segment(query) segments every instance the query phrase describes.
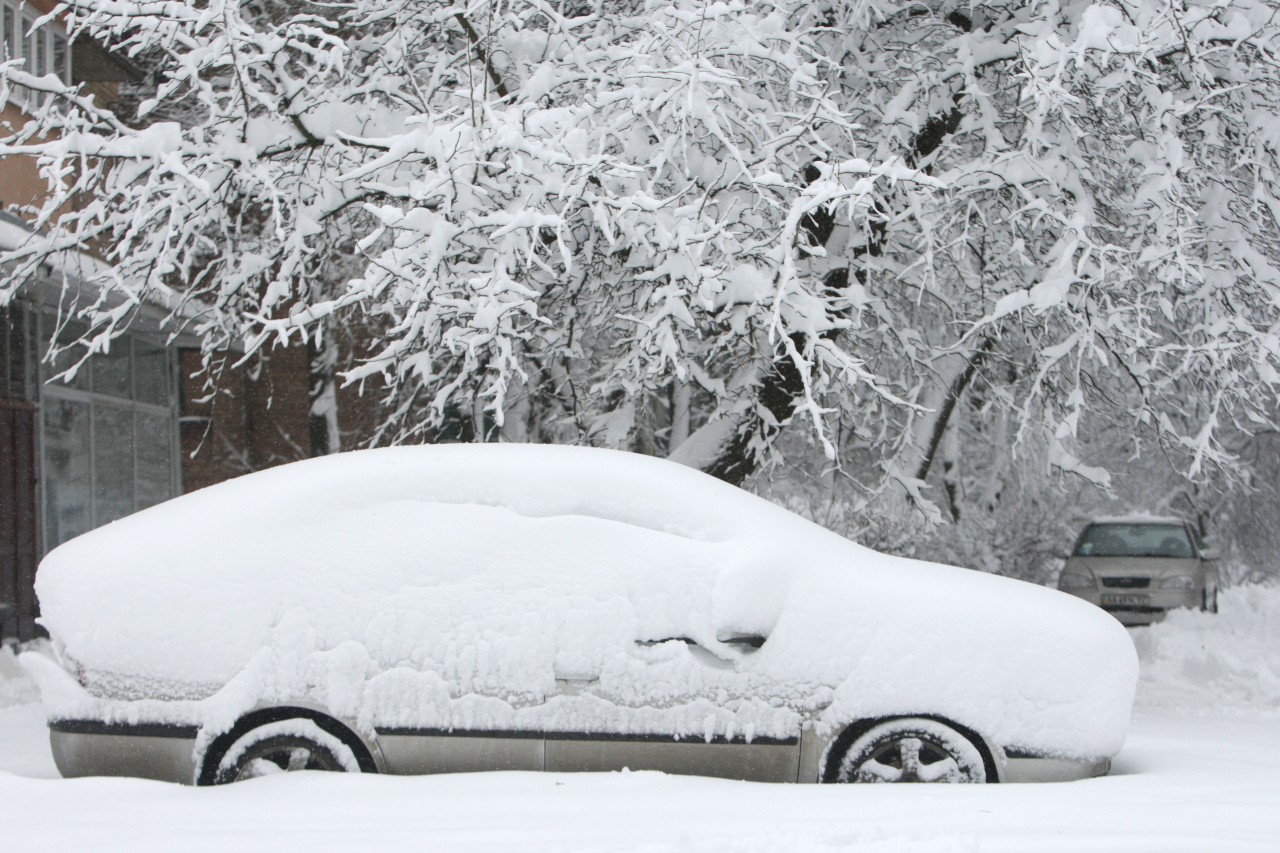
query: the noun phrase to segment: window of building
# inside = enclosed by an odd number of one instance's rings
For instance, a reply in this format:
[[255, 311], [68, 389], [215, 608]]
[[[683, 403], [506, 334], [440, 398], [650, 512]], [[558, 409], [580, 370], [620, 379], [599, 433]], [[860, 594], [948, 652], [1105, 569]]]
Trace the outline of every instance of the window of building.
[[6, 3], [0, 5], [0, 31], [2, 35], [3, 59], [15, 58], [20, 55], [19, 46], [21, 38], [18, 29], [18, 14], [16, 9]]
[[[3, 59], [26, 59], [24, 70], [37, 76], [54, 73], [65, 83], [71, 83], [71, 53], [65, 33], [57, 23], [49, 22], [38, 28], [34, 28], [38, 17], [17, 0], [0, 0], [0, 28], [2, 40]], [[27, 106], [29, 93], [16, 86], [11, 89], [10, 100], [20, 106]]]
[[61, 33], [53, 32], [50, 39], [52, 68], [57, 72], [64, 83], [70, 83], [70, 53], [67, 40]]
[[[176, 374], [172, 353], [162, 343], [133, 333], [115, 340], [109, 353], [93, 356], [69, 382], [55, 378], [60, 366], [41, 365], [41, 475], [44, 523], [44, 546], [46, 551], [77, 535], [174, 496], [180, 491], [175, 400]], [[41, 340], [48, 341], [54, 332], [52, 317], [42, 316]]]

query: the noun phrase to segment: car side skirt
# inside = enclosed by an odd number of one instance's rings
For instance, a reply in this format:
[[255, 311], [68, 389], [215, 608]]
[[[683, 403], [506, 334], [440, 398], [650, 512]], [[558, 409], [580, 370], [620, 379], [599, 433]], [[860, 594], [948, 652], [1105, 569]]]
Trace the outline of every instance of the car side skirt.
[[197, 731], [194, 727], [151, 724], [125, 726], [93, 721], [74, 720], [50, 722], [50, 744], [56, 766], [63, 777], [70, 778], [93, 776], [125, 776], [188, 784], [194, 784], [196, 772], [195, 744]]
[[761, 781], [796, 781], [799, 739], [752, 738], [674, 738], [668, 735], [636, 735], [506, 731], [445, 731], [430, 729], [378, 729], [378, 740], [389, 772], [410, 774], [502, 770], [543, 770], [553, 772], [605, 772], [623, 770], [656, 770], [668, 773]]

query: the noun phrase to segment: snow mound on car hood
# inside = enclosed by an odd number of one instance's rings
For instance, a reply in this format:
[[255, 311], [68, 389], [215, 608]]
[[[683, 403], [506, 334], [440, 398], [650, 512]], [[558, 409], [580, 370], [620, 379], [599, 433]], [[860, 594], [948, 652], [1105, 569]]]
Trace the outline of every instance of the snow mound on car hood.
[[[1010, 580], [876, 554], [698, 471], [633, 454], [551, 446], [456, 445], [361, 451], [284, 466], [194, 493], [126, 518], [63, 545], [42, 562], [37, 581], [45, 623], [105, 705], [94, 712], [137, 719], [170, 718], [221, 726], [255, 703], [308, 698], [367, 727], [413, 725], [448, 729], [601, 730], [624, 715], [632, 732], [793, 737], [805, 717], [833, 726], [880, 714], [931, 713], [947, 716], [1011, 745], [1085, 757], [1115, 753], [1124, 737], [1137, 667], [1131, 642], [1111, 617], [1069, 596]], [[49, 689], [69, 704], [51, 715], [89, 712], [67, 692]], [[769, 637], [758, 651], [728, 641], [736, 634]]]

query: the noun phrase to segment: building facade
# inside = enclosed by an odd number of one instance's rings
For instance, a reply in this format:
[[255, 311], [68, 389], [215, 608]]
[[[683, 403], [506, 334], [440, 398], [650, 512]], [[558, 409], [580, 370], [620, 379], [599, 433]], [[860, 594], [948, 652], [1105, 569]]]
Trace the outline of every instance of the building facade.
[[37, 634], [38, 605], [33, 587], [37, 561], [51, 549], [73, 537], [174, 496], [252, 471], [313, 455], [309, 395], [309, 358], [305, 347], [268, 352], [250, 368], [229, 368], [211, 392], [198, 374], [201, 360], [192, 342], [173, 338], [160, 325], [161, 314], [141, 312], [107, 353], [91, 355], [73, 374], [66, 371], [69, 362], [53, 355], [61, 341], [73, 340], [78, 330], [66, 323], [57, 298], [66, 296], [65, 282], [60, 279], [25, 284], [18, 298], [0, 310], [0, 601], [16, 604], [16, 613], [5, 621], [4, 636], [29, 639]]
[[[126, 334], [114, 341], [108, 351], [82, 361], [73, 347], [57, 357], [60, 346], [74, 342], [83, 330], [75, 325], [76, 303], [95, 296], [73, 269], [45, 270], [0, 309], [0, 602], [16, 606], [0, 629], [5, 637], [29, 639], [38, 633], [34, 576], [42, 554], [75, 536], [178, 494], [254, 470], [311, 455], [308, 351], [304, 348], [278, 350], [255, 360], [251, 368], [230, 368], [222, 374], [215, 393], [197, 375], [201, 360], [192, 343], [162, 327], [160, 310], [138, 309]], [[25, 59], [25, 68], [38, 75], [52, 73], [93, 93], [100, 103], [111, 101], [131, 70], [94, 45], [71, 40], [56, 19], [36, 28], [35, 23], [56, 6], [51, 0], [0, 0], [0, 34], [4, 59]], [[13, 156], [0, 158], [0, 251], [17, 248], [32, 235], [26, 219], [42, 197], [45, 187], [32, 160]], [[0, 131], [26, 121], [36, 95], [14, 86], [0, 116]], [[90, 265], [102, 262], [85, 255], [81, 260]]]

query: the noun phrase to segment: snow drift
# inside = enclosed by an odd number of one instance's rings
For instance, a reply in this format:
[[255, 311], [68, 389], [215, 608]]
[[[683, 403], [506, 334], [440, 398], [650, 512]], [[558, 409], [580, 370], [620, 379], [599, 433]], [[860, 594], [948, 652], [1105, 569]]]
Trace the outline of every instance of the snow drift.
[[1137, 701], [1140, 706], [1200, 712], [1213, 711], [1280, 714], [1280, 585], [1246, 585], [1220, 591], [1220, 614], [1189, 610], [1172, 611], [1163, 622], [1131, 632], [1142, 661]]

